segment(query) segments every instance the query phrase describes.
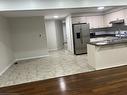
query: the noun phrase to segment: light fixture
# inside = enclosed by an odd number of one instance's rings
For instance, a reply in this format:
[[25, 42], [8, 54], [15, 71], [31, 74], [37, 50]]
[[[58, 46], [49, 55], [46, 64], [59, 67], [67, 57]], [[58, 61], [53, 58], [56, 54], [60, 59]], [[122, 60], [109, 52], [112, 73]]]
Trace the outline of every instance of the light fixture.
[[60, 17], [56, 15], [55, 17], [54, 15], [54, 18], [58, 18]]
[[96, 8], [99, 10], [103, 10], [105, 8], [101, 6], [101, 7]]

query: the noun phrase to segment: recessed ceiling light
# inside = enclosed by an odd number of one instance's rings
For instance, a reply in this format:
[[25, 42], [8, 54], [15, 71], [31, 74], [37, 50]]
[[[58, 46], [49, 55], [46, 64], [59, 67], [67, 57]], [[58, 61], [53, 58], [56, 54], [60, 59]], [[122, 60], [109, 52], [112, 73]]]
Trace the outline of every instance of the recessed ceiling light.
[[54, 16], [54, 18], [59, 18], [59, 16]]
[[105, 9], [103, 8], [105, 7], [99, 7], [96, 9], [101, 10]]

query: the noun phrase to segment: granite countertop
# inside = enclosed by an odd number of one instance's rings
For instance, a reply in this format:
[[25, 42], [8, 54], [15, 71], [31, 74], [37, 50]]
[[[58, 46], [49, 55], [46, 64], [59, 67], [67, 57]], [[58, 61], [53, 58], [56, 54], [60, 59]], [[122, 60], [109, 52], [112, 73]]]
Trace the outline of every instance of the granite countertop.
[[101, 41], [95, 42], [91, 42], [87, 44], [89, 44], [97, 46], [104, 46], [111, 45], [115, 45], [120, 44], [118, 45], [123, 44], [127, 44], [127, 38], [125, 39], [120, 39], [108, 40]]

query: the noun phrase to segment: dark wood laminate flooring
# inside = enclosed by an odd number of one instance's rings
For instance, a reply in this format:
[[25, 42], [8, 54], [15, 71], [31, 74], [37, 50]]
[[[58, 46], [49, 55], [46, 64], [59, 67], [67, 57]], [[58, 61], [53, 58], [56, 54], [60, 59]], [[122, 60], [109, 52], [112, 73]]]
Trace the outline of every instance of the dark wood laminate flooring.
[[0, 95], [127, 95], [127, 66], [121, 66], [123, 67], [111, 68], [113, 69], [108, 69], [97, 71], [90, 72], [88, 73], [84, 73], [68, 76], [57, 78], [40, 81], [28, 83], [23, 84], [19, 85], [12, 86], [0, 88]]

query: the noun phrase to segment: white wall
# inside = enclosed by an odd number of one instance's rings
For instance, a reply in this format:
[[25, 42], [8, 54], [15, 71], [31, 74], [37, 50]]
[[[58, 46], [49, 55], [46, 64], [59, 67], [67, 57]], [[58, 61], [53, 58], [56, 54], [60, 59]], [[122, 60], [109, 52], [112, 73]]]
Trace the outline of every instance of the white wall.
[[66, 29], [66, 25], [67, 24], [63, 23], [63, 33], [64, 39], [64, 43], [67, 43], [67, 38]]
[[56, 50], [57, 50], [57, 42], [56, 33], [55, 20], [46, 20], [45, 22], [46, 30], [47, 42], [47, 46], [49, 50], [49, 51]]
[[63, 32], [63, 25], [61, 20], [56, 20], [55, 23], [56, 27], [56, 31], [57, 37], [56, 35], [57, 39], [57, 48], [59, 49], [63, 49], [64, 47], [64, 40], [63, 35], [64, 37]]
[[72, 26], [72, 20], [70, 15], [66, 17], [66, 22], [65, 20], [66, 24], [66, 28], [67, 38], [67, 50], [68, 50], [73, 53], [74, 53], [73, 40]]
[[27, 59], [36, 57], [40, 57], [48, 55], [47, 49], [47, 45], [46, 34], [45, 30], [44, 17], [18, 17], [16, 18], [8, 18], [10, 26], [12, 36], [13, 48], [15, 56], [15, 59], [18, 60]]
[[62, 21], [58, 20], [46, 20], [45, 22], [46, 30], [47, 40], [47, 44], [49, 51], [51, 51], [61, 49], [63, 48], [63, 41], [64, 43], [63, 38], [63, 34], [62, 25]]
[[11, 37], [9, 28], [8, 23], [6, 18], [2, 17], [0, 17], [0, 75], [9, 67], [13, 64], [14, 60], [14, 59], [11, 43]]

